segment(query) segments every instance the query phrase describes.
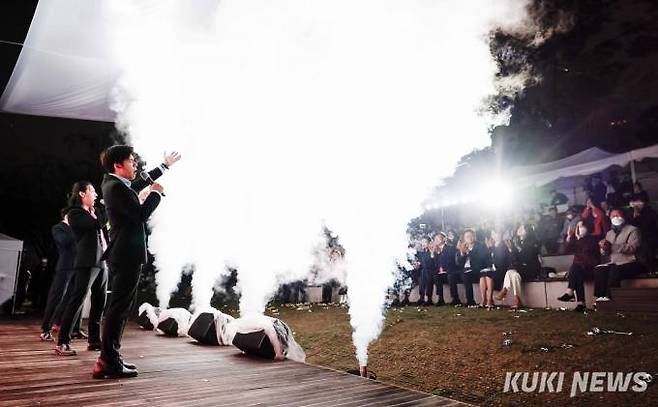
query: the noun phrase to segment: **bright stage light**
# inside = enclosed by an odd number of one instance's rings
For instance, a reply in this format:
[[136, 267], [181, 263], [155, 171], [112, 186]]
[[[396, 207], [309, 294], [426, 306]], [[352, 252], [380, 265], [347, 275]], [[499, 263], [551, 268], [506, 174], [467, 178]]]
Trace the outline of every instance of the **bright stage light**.
[[506, 206], [512, 201], [513, 193], [512, 185], [508, 182], [500, 178], [496, 178], [488, 182], [483, 189], [485, 191], [489, 205], [498, 208]]

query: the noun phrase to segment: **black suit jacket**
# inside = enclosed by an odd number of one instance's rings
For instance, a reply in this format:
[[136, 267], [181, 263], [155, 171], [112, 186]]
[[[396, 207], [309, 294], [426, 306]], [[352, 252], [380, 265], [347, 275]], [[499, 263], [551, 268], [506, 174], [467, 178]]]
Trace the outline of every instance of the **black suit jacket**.
[[74, 264], [74, 268], [90, 267], [94, 267], [99, 265], [103, 252], [102, 244], [100, 238], [102, 231], [102, 225], [98, 220], [93, 218], [89, 212], [79, 206], [75, 206], [68, 213], [69, 223], [75, 236], [76, 244], [76, 254]]
[[75, 236], [70, 226], [63, 222], [59, 222], [52, 227], [51, 232], [58, 251], [58, 258], [55, 269], [56, 271], [73, 269], [75, 257]]
[[492, 265], [491, 253], [484, 243], [480, 242], [475, 242], [473, 249], [465, 255], [461, 255], [461, 252], [457, 252], [457, 262], [460, 269], [465, 270], [466, 261], [470, 259], [470, 269], [477, 273], [486, 268], [488, 268]]
[[439, 255], [439, 267], [444, 269], [445, 272], [450, 273], [455, 273], [457, 270], [457, 265], [456, 260], [457, 252], [455, 246], [446, 243], [441, 251]]
[[[148, 186], [147, 182], [139, 178], [132, 182], [130, 189], [114, 175], [105, 174], [102, 184], [102, 188], [109, 224], [109, 231], [110, 243], [103, 257], [112, 264], [135, 266], [147, 263], [146, 240], [146, 222], [161, 201], [161, 195], [151, 192], [141, 205], [137, 193]], [[162, 171], [157, 168], [149, 172], [152, 179], [156, 179], [162, 175]]]

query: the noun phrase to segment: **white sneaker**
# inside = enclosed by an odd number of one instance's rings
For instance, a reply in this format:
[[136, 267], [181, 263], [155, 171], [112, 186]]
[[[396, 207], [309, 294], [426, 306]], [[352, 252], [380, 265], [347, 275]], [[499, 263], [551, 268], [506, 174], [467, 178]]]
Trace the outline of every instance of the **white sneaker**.
[[610, 301], [610, 298], [606, 296], [602, 297], [598, 297], [594, 300], [597, 302], [601, 302]]

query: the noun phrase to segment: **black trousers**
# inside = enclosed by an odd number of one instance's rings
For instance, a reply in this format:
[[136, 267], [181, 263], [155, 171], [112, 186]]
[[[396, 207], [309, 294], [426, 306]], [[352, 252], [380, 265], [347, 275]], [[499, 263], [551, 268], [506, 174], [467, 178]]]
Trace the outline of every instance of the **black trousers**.
[[572, 264], [569, 270], [568, 275], [568, 288], [575, 291], [577, 300], [581, 302], [585, 302], [584, 280], [584, 276], [585, 270], [583, 266], [576, 264]]
[[425, 285], [426, 281], [423, 276], [423, 270], [421, 269], [418, 269], [414, 270], [414, 277], [413, 275], [414, 284], [418, 284], [419, 290], [419, 301], [423, 301], [424, 300], [424, 296], [426, 292], [426, 287]]
[[135, 301], [141, 272], [141, 265], [126, 265], [110, 264], [111, 288], [112, 289], [106, 310], [102, 333], [101, 344], [101, 359], [111, 365], [116, 365], [120, 363], [120, 352], [122, 335], [128, 318]]
[[67, 304], [62, 316], [60, 331], [58, 338], [58, 345], [70, 343], [70, 338], [73, 328], [74, 321], [80, 319], [84, 301], [88, 291], [91, 291], [91, 305], [88, 323], [88, 339], [89, 343], [96, 343], [100, 342], [100, 325], [106, 298], [107, 287], [108, 281], [106, 267], [88, 267], [86, 268], [76, 268], [74, 276], [72, 289], [69, 296]]
[[622, 279], [630, 278], [644, 271], [644, 267], [639, 262], [632, 262], [621, 265], [613, 264], [595, 267], [594, 274], [595, 285], [594, 292], [594, 297], [611, 297], [611, 292], [610, 288], [614, 288], [619, 287]]
[[434, 284], [433, 279], [433, 272], [428, 270], [421, 270], [420, 280], [421, 280], [419, 287], [420, 301], [424, 301], [427, 297], [427, 301], [432, 301], [433, 295]]
[[459, 271], [452, 273], [448, 273], [448, 282], [450, 286], [450, 291], [453, 301], [461, 302], [459, 298], [457, 284], [462, 283], [465, 289], [467, 304], [474, 304], [473, 281], [473, 272], [469, 270], [468, 272], [463, 271]]
[[[75, 272], [74, 268], [67, 270], [56, 270], [49, 291], [48, 297], [41, 328], [43, 333], [51, 330], [54, 323], [60, 324], [63, 311], [66, 308], [68, 296], [66, 296], [67, 291], [72, 287], [72, 282]], [[73, 328], [73, 332], [78, 332], [80, 328], [80, 318], [74, 321]]]
[[438, 301], [442, 301], [444, 300], [443, 291], [443, 285], [447, 283], [448, 283], [448, 274], [446, 273], [435, 273], [433, 277], [433, 283], [438, 297]]

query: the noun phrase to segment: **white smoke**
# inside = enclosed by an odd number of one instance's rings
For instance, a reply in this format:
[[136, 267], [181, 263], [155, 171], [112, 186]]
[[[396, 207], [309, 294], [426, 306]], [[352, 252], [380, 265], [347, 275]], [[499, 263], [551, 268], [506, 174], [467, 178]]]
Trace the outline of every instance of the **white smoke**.
[[497, 69], [489, 51], [488, 33], [497, 26], [510, 30], [525, 19], [525, 1], [296, 0], [114, 0], [109, 3], [111, 36], [122, 73], [116, 104], [120, 123], [136, 148], [151, 164], [158, 164], [164, 149], [178, 149], [184, 157], [162, 180], [168, 195], [154, 215], [150, 247], [157, 257], [159, 305], [164, 308], [185, 264], [195, 264], [193, 295], [196, 306], [207, 306], [217, 277], [224, 272], [226, 263], [237, 266], [241, 313], [262, 312], [278, 284], [305, 276], [312, 262], [318, 231], [323, 223], [339, 235], [344, 248], [354, 342], [360, 365], [367, 364], [367, 347], [381, 332], [385, 292], [392, 282], [396, 257], [404, 257], [406, 222], [419, 212], [421, 201], [440, 178], [450, 174], [461, 155], [489, 144], [488, 121], [477, 113], [481, 100], [497, 91], [493, 81]]

